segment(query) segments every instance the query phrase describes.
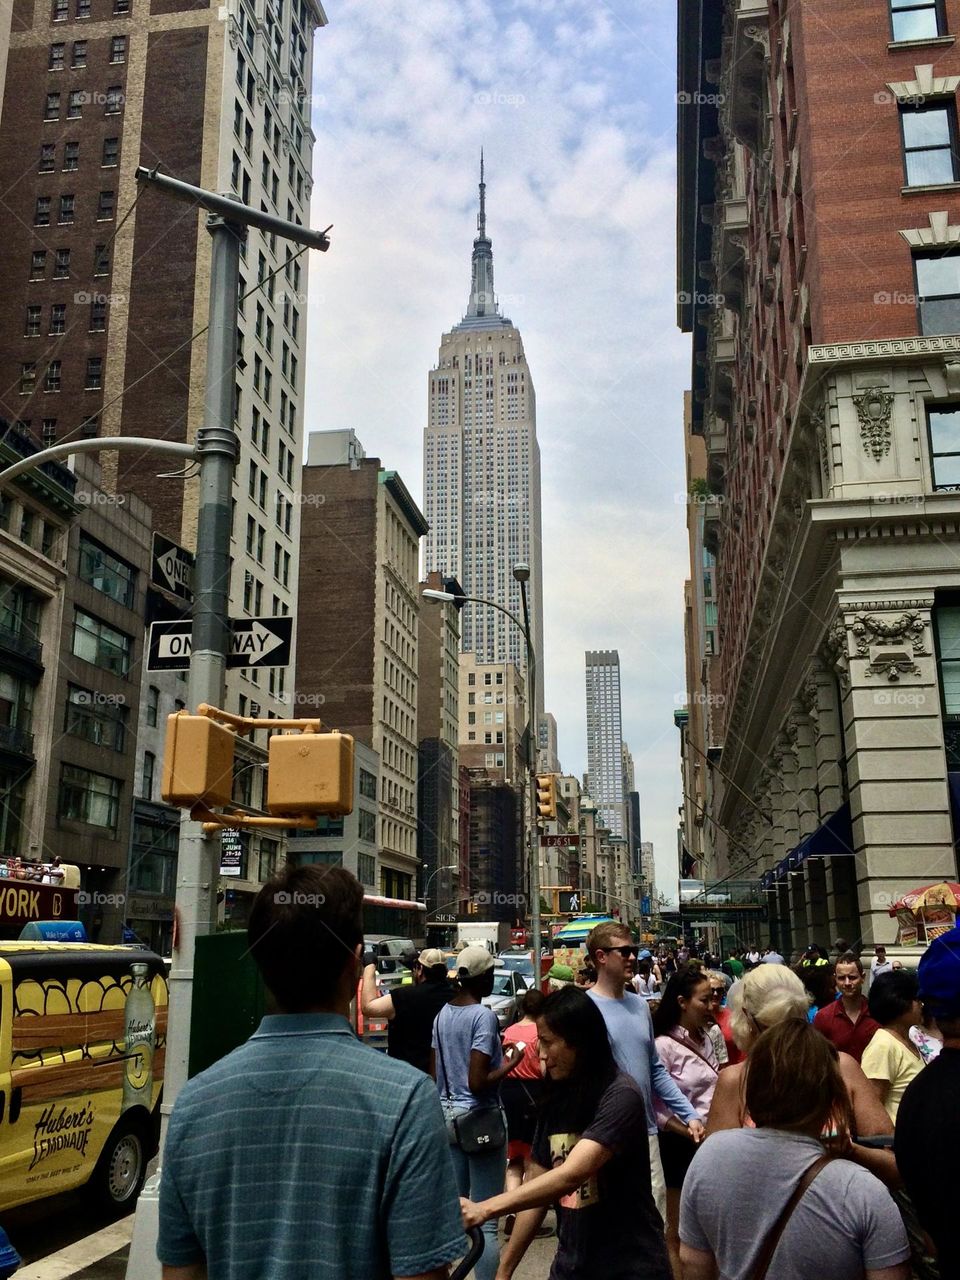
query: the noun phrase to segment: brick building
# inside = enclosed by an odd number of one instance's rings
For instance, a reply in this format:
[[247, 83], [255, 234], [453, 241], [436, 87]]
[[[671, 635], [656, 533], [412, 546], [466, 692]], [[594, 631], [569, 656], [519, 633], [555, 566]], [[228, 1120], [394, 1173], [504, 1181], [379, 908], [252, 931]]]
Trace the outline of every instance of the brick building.
[[317, 707], [325, 726], [348, 732], [379, 755], [378, 857], [381, 894], [411, 900], [416, 889], [417, 853], [419, 543], [427, 524], [397, 473], [383, 469], [378, 459], [366, 457], [353, 431], [311, 432], [303, 479], [298, 618], [301, 640], [297, 654], [295, 699], [299, 707]]
[[957, 152], [960, 4], [866, 0], [856, 5], [748, 0], [679, 0], [679, 324], [693, 339], [691, 430], [705, 440], [707, 488], [719, 498], [704, 509], [703, 546], [716, 557], [716, 744], [722, 748], [708, 794], [719, 838], [714, 874], [751, 867], [761, 871], [780, 950], [841, 934], [891, 943], [897, 932], [887, 908], [906, 888], [956, 877], [957, 800], [960, 763], [960, 556], [960, 157]]

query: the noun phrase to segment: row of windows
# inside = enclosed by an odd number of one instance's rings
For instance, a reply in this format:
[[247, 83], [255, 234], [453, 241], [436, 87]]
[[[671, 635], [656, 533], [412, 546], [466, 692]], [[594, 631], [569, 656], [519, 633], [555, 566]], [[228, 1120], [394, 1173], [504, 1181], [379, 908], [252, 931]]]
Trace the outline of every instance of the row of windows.
[[[71, 192], [58, 196], [57, 215], [57, 225], [73, 225], [76, 218], [76, 197]], [[53, 196], [37, 196], [35, 206], [34, 225], [40, 227], [50, 226], [53, 209]], [[112, 220], [115, 214], [115, 192], [111, 190], [101, 190], [99, 194], [96, 215], [98, 221]]]
[[[103, 385], [103, 357], [87, 357], [83, 390], [101, 390]], [[46, 393], [59, 393], [62, 389], [62, 360], [49, 360], [44, 371], [42, 381], [42, 390]], [[19, 391], [21, 395], [31, 395], [36, 391], [39, 373], [37, 362], [21, 362], [20, 369]]]
[[[49, 46], [48, 70], [53, 71], [65, 70], [66, 65], [66, 42], [55, 42]], [[127, 35], [111, 36], [110, 45], [109, 62], [114, 64], [126, 62]], [[87, 39], [72, 41], [71, 58], [71, 66], [73, 69], [87, 67]]]
[[[43, 307], [38, 304], [29, 304], [26, 308], [24, 327], [24, 337], [37, 337], [43, 333]], [[104, 298], [90, 302], [88, 328], [89, 332], [103, 332], [106, 328], [106, 302]], [[66, 331], [66, 303], [51, 304], [47, 332], [50, 336], [63, 335]]]
[[[46, 173], [57, 171], [57, 143], [41, 143], [37, 172]], [[78, 171], [80, 155], [80, 141], [66, 141], [63, 145], [63, 153], [61, 167], [62, 172]], [[103, 140], [100, 165], [105, 168], [118, 166], [119, 160], [119, 137], [111, 137]]]
[[[54, 22], [66, 21], [70, 16], [70, 0], [53, 0], [51, 17]], [[73, 16], [77, 19], [89, 19], [91, 15], [91, 0], [74, 0]], [[114, 15], [123, 16], [129, 15], [131, 10], [131, 0], [113, 0], [112, 11]]]
[[[108, 88], [105, 92], [76, 89], [67, 92], [66, 119], [82, 119], [84, 106], [103, 106], [105, 115], [121, 114], [125, 100], [122, 86], [116, 85]], [[46, 93], [43, 117], [44, 121], [55, 121], [60, 119], [62, 93], [59, 90]]]
[[[36, 249], [31, 251], [30, 280], [45, 279], [48, 259], [52, 257], [53, 261], [52, 279], [69, 279], [71, 268], [71, 248], [64, 247], [55, 249], [52, 253], [46, 249]], [[93, 273], [95, 277], [108, 275], [110, 271], [110, 254], [106, 244], [98, 244], [94, 246], [93, 263]]]

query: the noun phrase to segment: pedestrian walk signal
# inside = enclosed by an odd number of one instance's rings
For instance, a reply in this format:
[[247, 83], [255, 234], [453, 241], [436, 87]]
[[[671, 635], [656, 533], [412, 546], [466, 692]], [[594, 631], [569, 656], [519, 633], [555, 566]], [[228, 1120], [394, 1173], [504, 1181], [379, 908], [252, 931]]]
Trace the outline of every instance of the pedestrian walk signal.
[[536, 801], [538, 822], [543, 824], [557, 819], [557, 793], [556, 774], [544, 774], [536, 776]]

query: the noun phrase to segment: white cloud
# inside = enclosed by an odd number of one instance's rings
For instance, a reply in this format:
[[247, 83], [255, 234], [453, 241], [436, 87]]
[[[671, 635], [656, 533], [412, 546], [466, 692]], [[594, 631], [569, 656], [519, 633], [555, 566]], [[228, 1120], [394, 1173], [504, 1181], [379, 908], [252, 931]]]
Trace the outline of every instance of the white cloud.
[[573, 773], [585, 768], [583, 651], [602, 646], [621, 650], [625, 732], [637, 763], [644, 832], [657, 846], [662, 878], [674, 875], [679, 780], [673, 710], [683, 683], [683, 581], [687, 573], [683, 507], [674, 498], [683, 489], [682, 390], [689, 380], [689, 344], [674, 328], [674, 7], [665, 0], [614, 0], [585, 8], [578, 0], [420, 0], [416, 5], [388, 6], [380, 0], [326, 0], [329, 26], [317, 34], [314, 59], [315, 131], [313, 226], [334, 225], [331, 250], [311, 262], [307, 430], [354, 426], [366, 448], [400, 471], [414, 494], [420, 494], [427, 372], [436, 359], [440, 335], [461, 317], [467, 301], [480, 146], [487, 155], [488, 215], [499, 294], [523, 336], [537, 393], [543, 471], [546, 704], [558, 718], [562, 762]]

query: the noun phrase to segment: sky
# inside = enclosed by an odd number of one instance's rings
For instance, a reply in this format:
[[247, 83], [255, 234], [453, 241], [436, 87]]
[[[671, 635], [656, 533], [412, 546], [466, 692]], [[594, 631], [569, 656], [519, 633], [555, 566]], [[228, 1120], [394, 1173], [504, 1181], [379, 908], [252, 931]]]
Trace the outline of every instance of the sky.
[[681, 395], [690, 378], [690, 343], [675, 326], [675, 0], [346, 0], [324, 0], [329, 24], [315, 38], [312, 116], [315, 139], [312, 226], [333, 226], [329, 253], [311, 255], [308, 306], [307, 431], [354, 428], [367, 453], [398, 472], [422, 503], [422, 438], [427, 416], [427, 373], [437, 360], [441, 335], [461, 319], [468, 302], [481, 145], [486, 158], [487, 218], [499, 304], [521, 332], [537, 396], [537, 431], [542, 460], [545, 705], [557, 718], [561, 767], [578, 776], [586, 769], [584, 651], [612, 647], [620, 653], [624, 736], [634, 755], [644, 837], [656, 845], [658, 890], [675, 895], [680, 756], [673, 711], [684, 702], [683, 583], [688, 573]]

